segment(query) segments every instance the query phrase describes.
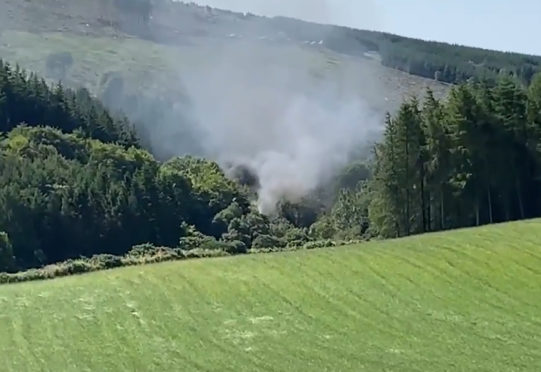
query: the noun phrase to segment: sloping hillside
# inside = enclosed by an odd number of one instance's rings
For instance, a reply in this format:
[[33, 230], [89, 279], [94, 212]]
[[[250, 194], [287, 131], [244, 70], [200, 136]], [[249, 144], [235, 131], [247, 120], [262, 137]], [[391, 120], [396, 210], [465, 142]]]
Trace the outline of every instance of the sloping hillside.
[[[169, 4], [155, 5], [150, 13], [143, 16], [135, 11], [117, 8], [122, 1], [76, 1], [58, 0], [28, 1], [8, 0], [0, 4], [0, 58], [37, 73], [53, 83], [59, 80], [71, 87], [86, 87], [110, 108], [125, 112], [149, 147], [161, 158], [187, 153], [209, 156], [208, 152], [201, 153], [201, 112], [215, 111], [222, 102], [227, 106], [241, 105], [250, 97], [266, 103], [269, 111], [276, 108], [270, 97], [284, 97], [286, 101], [293, 101], [296, 94], [318, 96], [323, 103], [354, 101], [361, 102], [378, 116], [381, 124], [385, 112], [396, 110], [404, 98], [413, 95], [422, 95], [427, 87], [431, 87], [437, 97], [445, 97], [449, 87], [444, 83], [411, 75], [382, 65], [377, 52], [369, 53], [368, 47], [320, 27], [298, 24], [301, 30], [311, 31], [296, 34], [289, 21], [280, 24], [277, 20], [240, 14], [191, 5]], [[344, 47], [336, 47], [341, 39]], [[328, 40], [319, 39], [327, 34]]]
[[123, 269], [58, 280], [0, 287], [0, 353], [4, 371], [47, 370], [77, 371], [82, 370], [212, 370], [251, 371], [256, 370], [447, 371], [538, 371], [541, 367], [541, 290], [539, 286], [541, 275], [540, 221], [529, 221], [327, 250], [194, 261]]

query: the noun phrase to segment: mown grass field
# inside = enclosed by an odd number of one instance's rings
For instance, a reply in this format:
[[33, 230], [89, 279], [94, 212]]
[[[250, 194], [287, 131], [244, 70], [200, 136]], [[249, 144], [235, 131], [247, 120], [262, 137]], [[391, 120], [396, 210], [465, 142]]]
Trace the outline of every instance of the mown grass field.
[[243, 371], [267, 370], [272, 371], [541, 371], [541, 221], [531, 221], [325, 250], [191, 261], [128, 268], [50, 281], [0, 286], [0, 357], [3, 371], [182, 371], [186, 370]]

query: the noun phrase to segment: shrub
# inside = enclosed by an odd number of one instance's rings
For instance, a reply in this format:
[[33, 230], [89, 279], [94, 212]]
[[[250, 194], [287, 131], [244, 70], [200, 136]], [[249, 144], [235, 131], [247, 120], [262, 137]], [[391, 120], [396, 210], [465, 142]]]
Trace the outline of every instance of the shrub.
[[222, 251], [226, 252], [230, 248], [228, 244], [228, 243], [221, 241], [216, 240], [215, 238], [211, 238], [207, 237], [207, 238], [203, 240], [199, 246], [196, 249], [198, 248], [207, 251]]
[[212, 246], [216, 240], [215, 238], [207, 236], [197, 230], [194, 225], [189, 225], [183, 222], [181, 226], [181, 237], [179, 241], [179, 248], [186, 250], [192, 250], [201, 247], [205, 245]]
[[199, 248], [204, 251], [219, 251], [226, 252], [230, 254], [239, 254], [246, 253], [247, 249], [246, 244], [238, 240], [234, 240], [229, 242], [219, 241], [215, 239], [208, 239], [203, 242]]
[[236, 240], [234, 241], [229, 242], [225, 243], [227, 244], [226, 252], [230, 254], [243, 254], [247, 253], [247, 247], [245, 243], [241, 241]]
[[337, 233], [332, 220], [329, 216], [323, 216], [310, 227], [310, 236], [314, 239], [330, 239], [334, 237], [336, 233]]
[[73, 260], [57, 265], [53, 265], [49, 268], [54, 271], [53, 273], [53, 277], [56, 277], [70, 275], [86, 273], [97, 270], [96, 269], [89, 260], [82, 259], [78, 260]]
[[144, 255], [131, 255], [129, 252], [125, 257], [121, 258], [122, 262], [122, 266], [131, 266], [135, 265], [156, 263], [184, 259], [185, 257], [184, 253], [179, 249], [175, 249], [163, 247], [153, 247], [153, 250], [148, 252], [148, 254]]
[[189, 259], [192, 258], [204, 258], [221, 257], [230, 256], [227, 252], [219, 250], [206, 250], [199, 248], [188, 251], [184, 251], [185, 258]]
[[252, 246], [253, 249], [272, 248], [282, 248], [286, 246], [286, 242], [284, 240], [268, 235], [260, 235], [253, 241]]
[[[284, 239], [288, 242], [288, 245], [293, 246], [301, 246], [309, 240], [308, 236], [305, 229], [297, 228], [292, 228], [286, 232]], [[294, 241], [296, 245], [292, 245], [289, 243], [293, 243]], [[297, 243], [302, 242], [299, 244]]]
[[[221, 257], [238, 254], [250, 253], [250, 254], [293, 251], [300, 249], [311, 249], [333, 247], [337, 245], [335, 241], [329, 240], [314, 241], [305, 243], [301, 240], [292, 241], [287, 244], [285, 240], [267, 235], [260, 235], [254, 241], [254, 246], [248, 250], [246, 244], [240, 241], [223, 242], [209, 237], [205, 237], [203, 244], [196, 248], [185, 250], [181, 248], [154, 247], [150, 244], [143, 244], [135, 246], [123, 257], [106, 254], [96, 255], [90, 258], [83, 258], [46, 266], [40, 269], [33, 269], [23, 272], [12, 274], [0, 272], [0, 284], [24, 282], [29, 281], [51, 279], [64, 276], [80, 274], [120, 267], [187, 259]], [[350, 241], [345, 244], [353, 244], [359, 241]]]
[[295, 240], [288, 242], [287, 245], [288, 248], [302, 248], [306, 242], [307, 241], [301, 240]]
[[154, 254], [156, 250], [156, 248], [153, 244], [149, 243], [143, 243], [145, 244], [141, 244], [133, 246], [131, 250], [127, 253], [127, 256], [138, 257], [143, 257], [145, 256]]
[[113, 255], [107, 254], [103, 254], [101, 255], [96, 255], [92, 257], [89, 261], [90, 265], [97, 269], [110, 269], [120, 267], [122, 266], [122, 261], [121, 257]]
[[335, 247], [337, 243], [331, 240], [320, 240], [318, 241], [309, 242], [305, 244], [304, 244], [303, 248], [306, 249], [313, 249], [324, 248]]

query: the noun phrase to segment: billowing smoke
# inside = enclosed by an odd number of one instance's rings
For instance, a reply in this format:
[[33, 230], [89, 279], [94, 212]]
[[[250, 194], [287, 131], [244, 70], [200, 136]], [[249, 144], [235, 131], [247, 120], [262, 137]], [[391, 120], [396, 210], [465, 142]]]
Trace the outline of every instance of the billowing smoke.
[[258, 180], [259, 207], [263, 213], [272, 213], [280, 199], [296, 202], [334, 175], [347, 162], [352, 151], [362, 144], [371, 130], [380, 125], [382, 118], [365, 105], [363, 94], [377, 94], [376, 84], [368, 72], [353, 64], [338, 62], [321, 49], [304, 49], [298, 46], [263, 46], [252, 42], [234, 41], [222, 47], [219, 54], [200, 73], [195, 73], [183, 77], [183, 86], [190, 99], [192, 110], [191, 115], [199, 133], [204, 155], [213, 158], [223, 165], [232, 164], [244, 165], [255, 172]]
[[[280, 200], [297, 201], [328, 180], [347, 163], [352, 152], [365, 142], [368, 134], [381, 126], [381, 110], [374, 110], [366, 104], [370, 96], [381, 96], [380, 83], [370, 64], [360, 62], [358, 58], [339, 55], [325, 48], [325, 31], [309, 35], [315, 39], [295, 39], [259, 20], [241, 16], [227, 24], [221, 18], [214, 19], [211, 11], [199, 9], [198, 18], [187, 18], [180, 24], [184, 31], [206, 27], [204, 36], [182, 38], [189, 63], [163, 54], [168, 66], [175, 67], [177, 80], [169, 78], [166, 85], [176, 85], [178, 95], [169, 94], [149, 107], [136, 102], [128, 112], [141, 112], [149, 143], [154, 153], [161, 158], [189, 153], [214, 159], [225, 168], [233, 164], [238, 169], [249, 170], [254, 179], [251, 185], [256, 186], [260, 211], [271, 214]], [[304, 11], [305, 18], [331, 22], [336, 11], [336, 1], [295, 0], [290, 2], [282, 1], [256, 1], [251, 4], [263, 7], [259, 13], [270, 13], [294, 16], [297, 12]], [[157, 108], [163, 102], [174, 101], [179, 103], [164, 105], [168, 110]], [[213, 5], [227, 7], [228, 1], [215, 1]], [[207, 23], [192, 23], [195, 19], [205, 19]], [[365, 18], [368, 13], [358, 15]]]

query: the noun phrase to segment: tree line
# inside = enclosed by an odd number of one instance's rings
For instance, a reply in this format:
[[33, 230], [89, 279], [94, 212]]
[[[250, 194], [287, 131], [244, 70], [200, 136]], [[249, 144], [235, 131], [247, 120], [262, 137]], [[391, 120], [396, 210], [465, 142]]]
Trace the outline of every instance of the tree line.
[[493, 84], [502, 77], [509, 76], [514, 78], [525, 84], [529, 84], [535, 74], [541, 71], [541, 57], [515, 53], [507, 53], [435, 42], [429, 42], [395, 36], [387, 35], [378, 47], [384, 65], [404, 71], [412, 74], [453, 84], [465, 82], [471, 79], [478, 81], [489, 82]]
[[130, 123], [124, 118], [115, 118], [96, 100], [84, 90], [73, 91], [58, 85], [50, 88], [41, 78], [0, 61], [0, 272], [21, 270], [84, 256], [88, 257], [99, 254], [123, 255], [139, 244], [192, 249], [220, 250], [231, 253], [242, 253], [251, 248], [272, 248], [305, 243], [311, 239], [306, 228], [297, 229], [289, 219], [278, 217], [271, 218], [261, 215], [255, 206], [253, 192], [241, 182], [228, 178], [217, 164], [208, 160], [191, 157], [180, 157], [159, 163], [150, 152], [141, 147]]
[[0, 59], [0, 132], [7, 132], [20, 124], [25, 123], [32, 126], [46, 123], [68, 133], [75, 132], [80, 132], [84, 135], [106, 142], [117, 142], [127, 146], [136, 145], [138, 141], [133, 127], [125, 117], [113, 117], [98, 99], [93, 98], [87, 90], [83, 88], [77, 90], [65, 89], [60, 82], [55, 87], [50, 87], [43, 78], [38, 77], [35, 73], [28, 73], [17, 66], [13, 67]]
[[468, 83], [455, 87], [446, 102], [439, 102], [429, 90], [422, 104], [415, 99], [406, 101], [394, 117], [388, 116], [383, 141], [375, 147], [374, 175], [370, 185], [370, 198], [369, 215], [371, 227], [375, 233], [384, 237], [394, 237], [440, 230], [536, 217], [541, 216], [541, 75], [536, 75], [528, 89], [509, 77], [501, 78], [495, 86], [483, 83]]
[[473, 81], [456, 86], [445, 101], [438, 101], [429, 90], [422, 102], [414, 98], [405, 101], [395, 116], [388, 115], [383, 136], [370, 158], [357, 160], [345, 167], [332, 181], [297, 203], [281, 202], [276, 217], [260, 215], [255, 204], [257, 180], [249, 169], [239, 168], [228, 177], [216, 162], [192, 157], [176, 157], [162, 163], [142, 147], [127, 119], [114, 117], [84, 90], [73, 91], [60, 86], [50, 87], [36, 76], [0, 61], [0, 271], [16, 271], [80, 257], [104, 254], [122, 256], [141, 245], [178, 248], [185, 252], [198, 249], [238, 254], [253, 249], [324, 246], [318, 242], [394, 237], [541, 216], [541, 75], [535, 76], [528, 87], [509, 77], [500, 78], [495, 85]]
[[337, 52], [358, 56], [362, 56], [364, 52], [378, 52], [383, 65], [407, 72], [411, 74], [454, 84], [465, 82], [471, 79], [478, 81], [489, 81], [494, 84], [501, 76], [511, 76], [525, 84], [529, 84], [536, 73], [541, 72], [541, 57], [517, 53], [503, 52], [410, 38], [382, 32], [360, 30], [339, 26], [321, 25], [283, 17], [276, 17], [264, 22], [269, 22], [277, 29], [286, 33], [290, 38], [301, 42], [305, 40], [323, 40], [326, 47]]

